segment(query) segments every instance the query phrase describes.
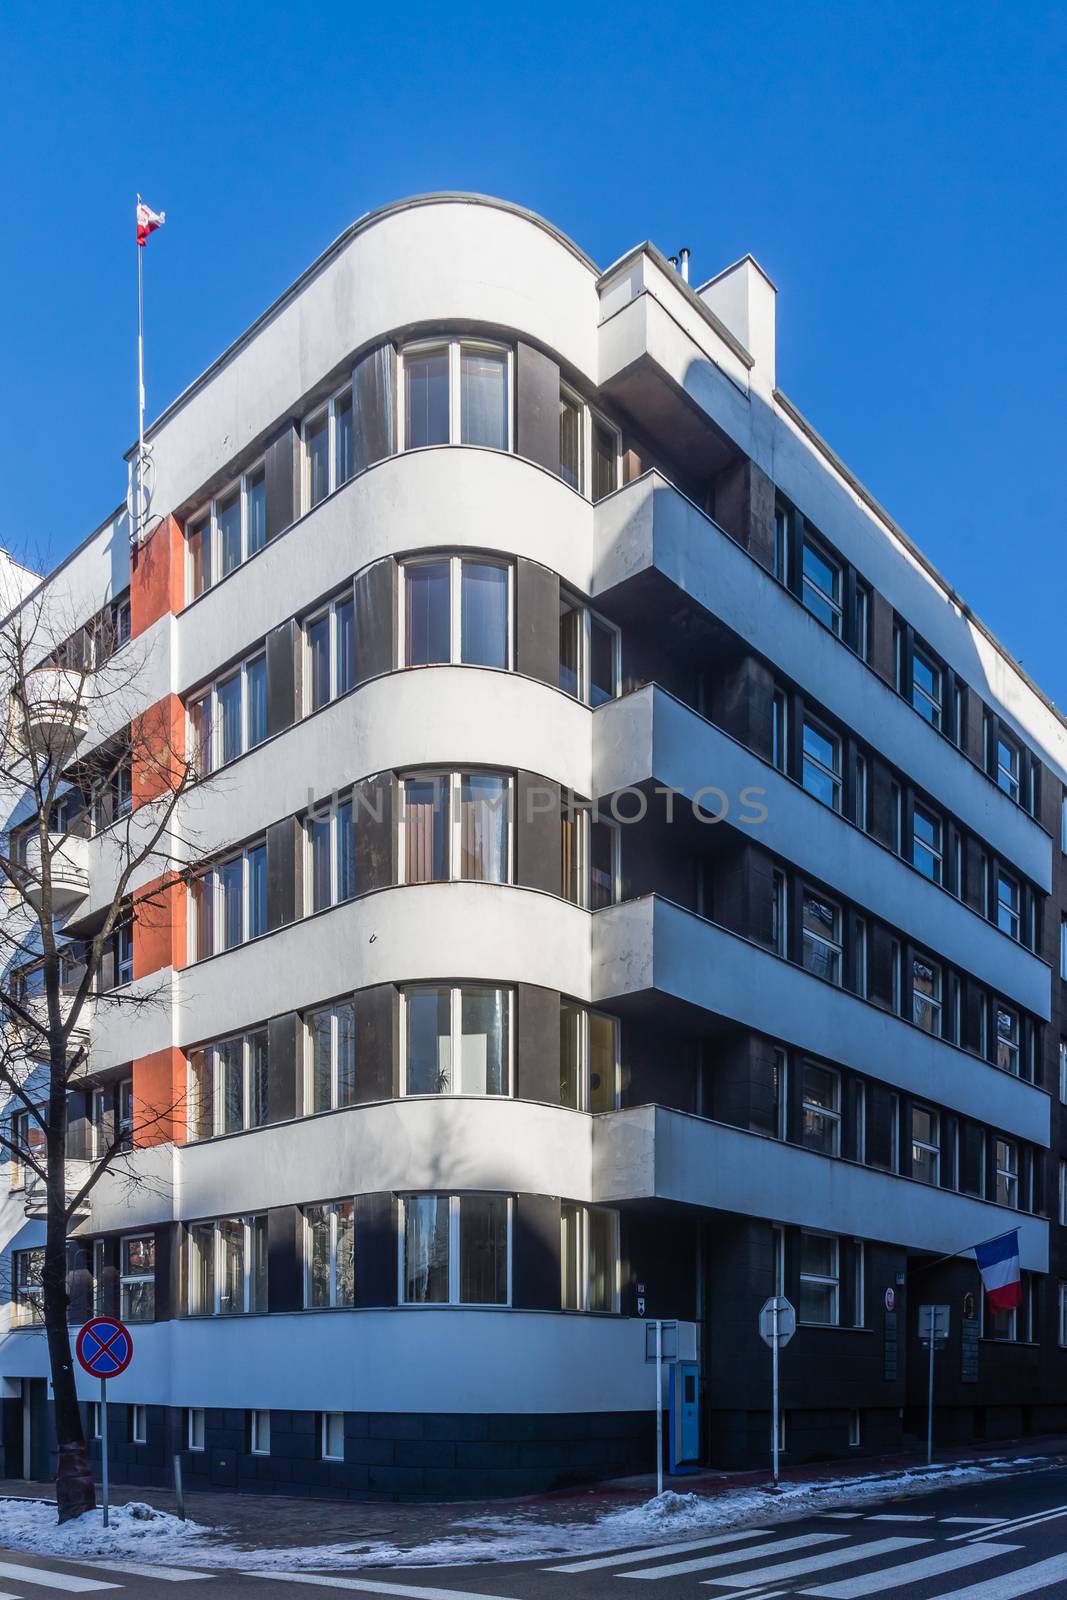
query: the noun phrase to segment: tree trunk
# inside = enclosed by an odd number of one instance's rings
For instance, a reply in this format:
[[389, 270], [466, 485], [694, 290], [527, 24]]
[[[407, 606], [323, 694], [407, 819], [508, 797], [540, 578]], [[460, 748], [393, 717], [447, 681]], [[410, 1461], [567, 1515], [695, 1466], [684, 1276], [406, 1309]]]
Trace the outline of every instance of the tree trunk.
[[66, 1040], [60, 1042], [60, 1068], [53, 1063], [47, 1143], [47, 1216], [43, 1283], [44, 1317], [54, 1402], [54, 1416], [58, 1448], [56, 1490], [58, 1517], [60, 1524], [95, 1507], [95, 1489], [88, 1457], [77, 1395], [68, 1324], [66, 1181], [66, 1099], [65, 1068]]

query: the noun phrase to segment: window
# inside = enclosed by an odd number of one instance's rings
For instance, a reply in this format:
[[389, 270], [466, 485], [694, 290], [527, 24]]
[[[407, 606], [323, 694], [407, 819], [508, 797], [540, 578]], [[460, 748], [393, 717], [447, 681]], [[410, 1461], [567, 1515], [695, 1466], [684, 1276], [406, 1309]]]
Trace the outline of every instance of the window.
[[942, 673], [939, 666], [919, 648], [915, 646], [912, 657], [912, 704], [922, 717], [938, 730], [942, 727]]
[[186, 1408], [186, 1444], [188, 1449], [194, 1451], [203, 1451], [205, 1447], [205, 1412], [203, 1408]]
[[258, 745], [267, 737], [267, 686], [265, 653], [260, 653], [246, 661], [189, 703], [190, 745], [189, 755], [198, 775], [204, 777]]
[[940, 1181], [940, 1120], [938, 1112], [927, 1107], [913, 1105], [911, 1109], [911, 1176], [917, 1180], [936, 1187]]
[[250, 1452], [255, 1455], [270, 1456], [270, 1435], [271, 1415], [270, 1410], [257, 1410], [249, 1412], [249, 1438]]
[[1014, 1208], [1018, 1208], [1018, 1148], [1012, 1141], [999, 1138], [994, 1138], [994, 1198], [996, 1202]]
[[304, 1305], [310, 1309], [354, 1305], [355, 1260], [354, 1202], [345, 1201], [304, 1207]]
[[[587, 493], [594, 502], [615, 490], [619, 483], [620, 438], [617, 430], [602, 417], [584, 405], [574, 393], [561, 386], [559, 403], [560, 419], [560, 478], [580, 493]], [[585, 471], [586, 462], [589, 466], [588, 476]]]
[[15, 1112], [11, 1120], [11, 1139], [16, 1151], [11, 1162], [11, 1187], [17, 1188], [33, 1182], [39, 1170], [43, 1173], [46, 1160], [46, 1134], [38, 1113], [24, 1109]]
[[354, 1002], [347, 1001], [313, 1011], [304, 1017], [306, 1045], [304, 1103], [307, 1115], [349, 1106], [355, 1102], [357, 1087], [356, 1032], [356, 1015]]
[[190, 1315], [228, 1315], [266, 1312], [267, 1306], [267, 1223], [264, 1215], [222, 1219], [190, 1225], [187, 1235], [187, 1310]]
[[803, 746], [802, 779], [803, 787], [818, 800], [837, 811], [841, 811], [841, 740], [824, 726], [805, 716], [803, 726]]
[[982, 1336], [992, 1340], [1012, 1342], [1029, 1342], [1034, 1336], [1034, 1281], [1031, 1275], [1024, 1272], [1021, 1276], [1021, 1300], [1018, 1307], [992, 1312], [985, 1297], [982, 1293]]
[[1060, 937], [1060, 977], [1067, 982], [1067, 916], [1062, 916], [1061, 920]]
[[306, 855], [305, 872], [305, 905], [310, 913], [321, 911], [353, 897], [356, 893], [355, 842], [353, 803], [350, 796], [338, 801], [327, 811], [316, 810], [310, 813], [305, 822]]
[[564, 1310], [613, 1313], [619, 1310], [620, 1262], [618, 1215], [615, 1211], [563, 1201], [561, 1205], [561, 1305]]
[[1062, 1346], [1067, 1346], [1067, 1283], [1061, 1282], [1058, 1287], [1058, 1343]]
[[802, 567], [802, 600], [807, 609], [835, 634], [840, 637], [842, 630], [841, 582], [842, 578], [841, 566], [821, 547], [805, 537], [803, 544]]
[[1059, 1098], [1061, 1103], [1067, 1104], [1067, 1040], [1060, 1039], [1058, 1055], [1059, 1063]]
[[603, 818], [591, 806], [572, 797], [563, 801], [561, 820], [561, 893], [565, 899], [595, 911], [617, 902], [619, 887], [619, 829], [615, 824]]
[[401, 883], [421, 883], [453, 879], [501, 883], [510, 882], [512, 845], [511, 840], [512, 779], [506, 774], [460, 772], [412, 775], [401, 782]]
[[1020, 912], [1020, 890], [1017, 882], [998, 868], [996, 875], [996, 922], [998, 927], [1016, 941], [1020, 938], [1021, 923]]
[[858, 581], [856, 587], [855, 644], [856, 652], [864, 662], [869, 659], [870, 615], [870, 589]]
[[996, 1062], [999, 1067], [1016, 1076], [1020, 1075], [1021, 1061], [1020, 1032], [1020, 1019], [1018, 1013], [998, 1002], [996, 1009], [997, 1035], [997, 1049]]
[[424, 1194], [405, 1196], [402, 1202], [401, 1300], [406, 1304], [456, 1304], [507, 1305], [510, 1301], [510, 1263], [509, 1258], [510, 1198], [500, 1195], [451, 1195]]
[[940, 1037], [942, 1033], [943, 1008], [942, 1001], [942, 971], [940, 966], [921, 954], [914, 953], [912, 959], [912, 1020], [916, 1025], [932, 1035]]
[[826, 1155], [839, 1155], [841, 1150], [841, 1087], [840, 1076], [837, 1072], [804, 1060], [801, 1070], [802, 1120], [800, 1142], [806, 1147]]
[[589, 1009], [569, 1000], [560, 999], [560, 1105], [593, 1113], [615, 1109], [617, 1101], [618, 1067], [618, 1025], [615, 1018]]
[[805, 889], [803, 893], [802, 912], [802, 964], [806, 970], [836, 985], [842, 981], [841, 907], [813, 890]]
[[22, 1326], [43, 1323], [43, 1284], [44, 1248], [12, 1251], [15, 1322]]
[[584, 409], [578, 399], [561, 388], [559, 404], [560, 434], [560, 477], [571, 487], [581, 493], [582, 487]]
[[258, 843], [207, 870], [192, 886], [191, 960], [196, 961], [221, 953], [262, 935], [267, 931], [267, 869], [265, 843]]
[[861, 1446], [861, 1413], [858, 1409], [854, 1409], [850, 1412], [849, 1429], [849, 1447], [857, 1447]]
[[354, 637], [354, 602], [350, 592], [346, 592], [309, 618], [302, 625], [305, 655], [304, 684], [305, 714], [311, 714], [354, 687], [355, 680]]
[[132, 1404], [129, 1409], [129, 1418], [130, 1440], [132, 1444], [143, 1445], [147, 1443], [147, 1407], [142, 1404]]
[[510, 1094], [511, 1064], [511, 993], [510, 989], [475, 985], [458, 987], [418, 985], [403, 990], [402, 1025], [402, 1058], [404, 1062], [404, 1093], [408, 1095], [442, 1094], [503, 1095]]
[[153, 1321], [155, 1314], [155, 1236], [150, 1234], [123, 1238], [120, 1243], [120, 1260], [121, 1316], [123, 1320], [136, 1322]]
[[89, 1437], [96, 1442], [102, 1438], [102, 1410], [100, 1402], [90, 1402], [88, 1410]]
[[942, 824], [940, 818], [916, 803], [913, 812], [913, 848], [912, 855], [913, 865], [925, 876], [939, 885], [943, 880]]
[[788, 1057], [785, 1049], [775, 1048], [773, 1055], [772, 1078], [772, 1089], [773, 1101], [771, 1114], [772, 1130], [776, 1138], [783, 1140], [787, 1137], [788, 1113]]
[[560, 604], [560, 687], [568, 694], [593, 707], [603, 704], [619, 694], [619, 664], [620, 636], [617, 629], [576, 598], [561, 593]]
[[406, 450], [453, 442], [506, 451], [511, 448], [511, 351], [505, 347], [449, 339], [435, 344], [407, 346], [402, 353], [403, 377], [401, 388], [403, 415], [401, 432]]
[[344, 1461], [344, 1414], [336, 1412], [321, 1413], [320, 1440], [320, 1452], [323, 1460]]
[[785, 874], [780, 869], [774, 869], [772, 876], [772, 916], [771, 937], [772, 947], [777, 954], [783, 957], [787, 957], [787, 887]]
[[511, 565], [479, 557], [441, 557], [403, 563], [402, 647], [401, 659], [406, 667], [452, 663], [505, 669], [511, 667]]
[[117, 1087], [117, 1123], [116, 1132], [117, 1148], [121, 1151], [128, 1151], [132, 1148], [134, 1127], [133, 1104], [133, 1082], [131, 1077], [120, 1080]]
[[857, 752], [855, 760], [855, 777], [854, 820], [862, 830], [869, 831], [868, 759], [864, 753]]
[[800, 1231], [800, 1291], [799, 1320], [808, 1323], [837, 1326], [839, 1320], [840, 1273], [839, 1260], [839, 1240], [833, 1236], [806, 1231]]
[[265, 545], [266, 535], [264, 466], [262, 461], [250, 469], [187, 524], [187, 594], [195, 599]]
[[266, 1124], [268, 1108], [268, 1032], [263, 1028], [191, 1051], [188, 1060], [188, 1138], [194, 1141], [237, 1132]]
[[772, 762], [782, 772], [788, 771], [788, 701], [785, 692], [775, 688], [772, 700]]
[[773, 575], [784, 584], [787, 580], [788, 551], [789, 539], [790, 517], [788, 509], [779, 502], [775, 508], [774, 525]]
[[853, 1286], [852, 1324], [856, 1327], [864, 1327], [866, 1323], [865, 1311], [866, 1305], [865, 1291], [866, 1287], [866, 1252], [864, 1240], [852, 1240]]
[[352, 387], [349, 382], [322, 407], [306, 420], [303, 427], [304, 472], [303, 506], [310, 511], [330, 493], [344, 484], [353, 473], [353, 420]]
[[133, 928], [132, 921], [126, 918], [117, 925], [112, 936], [112, 952], [114, 960], [114, 988], [130, 982], [133, 978]]
[[1014, 800], [1018, 802], [1021, 798], [1020, 769], [1021, 765], [1019, 748], [1001, 733], [996, 740], [996, 779], [998, 786]]
[[1058, 1164], [1058, 1221], [1061, 1226], [1067, 1226], [1067, 1162], [1061, 1159]]
[[868, 993], [867, 953], [868, 949], [868, 932], [866, 919], [859, 917], [853, 918], [852, 937], [853, 967], [852, 976], [852, 991], [862, 998], [866, 998]]

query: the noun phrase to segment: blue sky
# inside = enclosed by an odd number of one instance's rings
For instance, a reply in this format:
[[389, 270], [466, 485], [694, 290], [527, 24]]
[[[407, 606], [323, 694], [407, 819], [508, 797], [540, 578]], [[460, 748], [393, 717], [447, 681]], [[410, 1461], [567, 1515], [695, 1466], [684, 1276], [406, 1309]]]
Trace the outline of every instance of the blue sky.
[[786, 391], [1058, 703], [1067, 706], [1063, 647], [1065, 500], [1062, 471], [1067, 370], [1065, 158], [1067, 154], [1067, 7], [1027, 3], [786, 3], [523, 8], [280, 4], [34, 5], [12, 0], [0, 20], [6, 91], [0, 106], [6, 225], [0, 271], [7, 422], [0, 435], [4, 496], [0, 541], [52, 561], [84, 537], [126, 493], [122, 453], [135, 432], [133, 199], [137, 189], [170, 220], [149, 247], [146, 299], [149, 414], [159, 411], [357, 214], [402, 195], [447, 187], [503, 195], [547, 215], [604, 265], [646, 236], [669, 253], [688, 243], [698, 281], [750, 249], [779, 285], [778, 376]]

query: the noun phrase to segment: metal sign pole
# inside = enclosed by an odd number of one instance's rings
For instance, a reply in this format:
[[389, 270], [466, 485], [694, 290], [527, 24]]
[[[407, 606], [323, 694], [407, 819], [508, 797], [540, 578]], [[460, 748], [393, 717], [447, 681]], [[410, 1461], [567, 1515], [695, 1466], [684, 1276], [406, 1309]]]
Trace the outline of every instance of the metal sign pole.
[[932, 1464], [933, 1444], [934, 1371], [934, 1361], [935, 1347], [934, 1328], [931, 1323], [929, 1345], [928, 1407], [927, 1450], [927, 1461], [928, 1465]]
[[779, 1306], [776, 1296], [773, 1309], [772, 1376], [772, 1449], [773, 1483], [777, 1487], [779, 1483]]
[[657, 1496], [663, 1496], [663, 1454], [662, 1445], [663, 1439], [662, 1392], [662, 1321], [657, 1319], [656, 1326], [656, 1439], [657, 1465]]
[[101, 1392], [102, 1493], [103, 1528], [109, 1527], [109, 1453], [107, 1395], [107, 1380], [101, 1376], [100, 1382]]

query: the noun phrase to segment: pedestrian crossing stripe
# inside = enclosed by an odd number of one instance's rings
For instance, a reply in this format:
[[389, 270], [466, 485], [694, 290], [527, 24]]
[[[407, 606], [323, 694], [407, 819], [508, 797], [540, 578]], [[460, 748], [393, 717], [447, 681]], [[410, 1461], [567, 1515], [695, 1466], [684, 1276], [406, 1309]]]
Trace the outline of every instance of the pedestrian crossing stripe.
[[851, 1579], [840, 1580], [823, 1586], [804, 1589], [802, 1593], [820, 1600], [857, 1600], [892, 1588], [910, 1585], [1023, 1548], [1019, 1545], [990, 1543], [972, 1545], [944, 1551]]
[[604, 1569], [638, 1562], [645, 1559], [660, 1558], [768, 1536], [771, 1530], [760, 1528], [748, 1528], [744, 1530], [715, 1535], [708, 1535], [682, 1542], [620, 1551], [613, 1554], [550, 1567], [545, 1570], [557, 1573], [571, 1574]]
[[710, 1586], [730, 1588], [747, 1588], [808, 1575], [824, 1568], [855, 1563], [907, 1548], [929, 1543], [929, 1539], [917, 1537], [897, 1537], [867, 1542], [764, 1568], [743, 1575], [702, 1581]]
[[118, 1588], [120, 1586], [110, 1582], [68, 1574], [34, 1566], [0, 1562], [0, 1579], [20, 1581], [69, 1593], [87, 1593]]
[[705, 1570], [718, 1566], [734, 1565], [771, 1555], [784, 1554], [796, 1550], [843, 1540], [848, 1536], [844, 1534], [815, 1533], [786, 1538], [775, 1539], [767, 1543], [731, 1550], [720, 1550], [712, 1554], [681, 1562], [658, 1565], [636, 1572], [621, 1573], [622, 1577], [637, 1580], [658, 1580]]

